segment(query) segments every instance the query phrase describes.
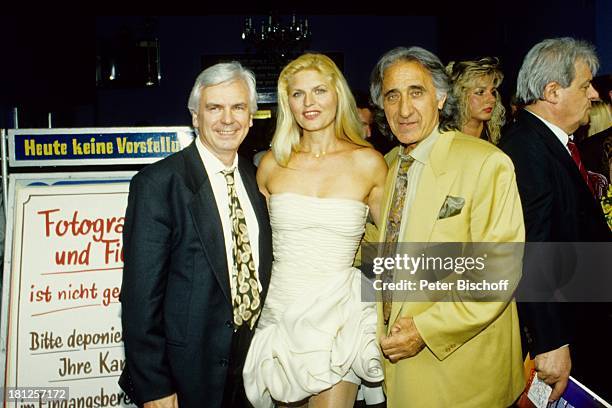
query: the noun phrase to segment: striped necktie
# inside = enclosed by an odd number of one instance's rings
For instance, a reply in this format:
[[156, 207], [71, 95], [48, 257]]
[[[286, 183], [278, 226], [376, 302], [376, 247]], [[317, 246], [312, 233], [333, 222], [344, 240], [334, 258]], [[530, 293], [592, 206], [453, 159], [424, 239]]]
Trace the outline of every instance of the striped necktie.
[[570, 140], [568, 140], [567, 146], [571, 154], [571, 156], [577, 166], [580, 173], [585, 182], [589, 188], [592, 194], [595, 194], [595, 191], [585, 167], [581, 160], [580, 154], [578, 148], [574, 142]]

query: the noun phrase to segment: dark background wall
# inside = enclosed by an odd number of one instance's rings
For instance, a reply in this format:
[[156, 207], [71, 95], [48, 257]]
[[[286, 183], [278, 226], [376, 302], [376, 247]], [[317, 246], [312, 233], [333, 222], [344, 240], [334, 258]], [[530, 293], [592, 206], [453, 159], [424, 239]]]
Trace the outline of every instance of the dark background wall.
[[[158, 31], [160, 40], [162, 80], [157, 88], [126, 90], [101, 90], [96, 93], [96, 116], [100, 123], [112, 123], [125, 125], [146, 121], [153, 125], [188, 123], [187, 98], [196, 76], [201, 70], [201, 56], [208, 54], [239, 54], [245, 52], [245, 47], [240, 37], [246, 15], [230, 16], [180, 17], [158, 17]], [[311, 49], [326, 52], [340, 52], [344, 54], [345, 75], [352, 86], [367, 89], [369, 72], [382, 51], [401, 44], [415, 43], [431, 49], [436, 45], [436, 17], [323, 16], [307, 15], [312, 34]], [[139, 24], [139, 18], [97, 18], [96, 23], [98, 35], [109, 36], [122, 24]], [[132, 107], [140, 104], [140, 110], [136, 113]], [[345, 27], [355, 27], [355, 30], [340, 30]], [[265, 15], [253, 17], [264, 19]]]
[[[212, 54], [239, 54], [246, 51], [240, 37], [245, 17], [252, 16], [256, 20], [263, 19], [270, 10], [263, 9], [255, 13], [235, 11], [223, 14], [202, 16], [112, 17], [0, 17], [0, 51], [3, 57], [0, 66], [0, 127], [13, 127], [13, 107], [19, 108], [20, 127], [46, 127], [48, 111], [52, 113], [54, 127], [125, 126], [142, 125], [190, 125], [190, 120], [186, 106], [187, 97], [194, 80], [201, 69], [201, 57]], [[370, 70], [382, 53], [397, 45], [419, 45], [434, 52], [446, 63], [451, 60], [493, 55], [500, 57], [507, 76], [501, 92], [508, 94], [512, 92], [517, 71], [525, 54], [532, 45], [545, 38], [569, 35], [595, 43], [602, 62], [600, 73], [610, 73], [612, 69], [612, 2], [608, 0], [561, 0], [535, 3], [521, 9], [520, 3], [508, 2], [507, 6], [497, 4], [490, 12], [465, 10], [465, 14], [445, 13], [439, 16], [409, 15], [409, 11], [398, 10], [395, 16], [389, 9], [385, 16], [362, 12], [353, 15], [298, 12], [298, 17], [308, 17], [312, 34], [310, 49], [323, 52], [338, 52], [344, 56], [344, 72], [352, 88], [367, 90]], [[96, 87], [94, 77], [97, 49], [100, 43], [114, 38], [126, 30], [135, 38], [144, 33], [147, 23], [151, 34], [160, 40], [161, 80], [158, 86], [114, 89]], [[288, 11], [280, 13], [286, 23], [290, 19]]]

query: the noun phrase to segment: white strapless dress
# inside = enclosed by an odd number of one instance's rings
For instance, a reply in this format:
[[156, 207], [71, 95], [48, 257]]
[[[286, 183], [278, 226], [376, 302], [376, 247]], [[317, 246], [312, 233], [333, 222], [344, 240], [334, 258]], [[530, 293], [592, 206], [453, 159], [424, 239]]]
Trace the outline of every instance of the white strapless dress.
[[348, 199], [320, 198], [291, 193], [273, 194], [270, 199], [270, 218], [273, 234], [274, 261], [268, 294], [245, 363], [243, 376], [246, 395], [256, 408], [273, 406], [272, 399], [281, 402], [296, 402], [330, 388], [342, 380], [359, 384], [361, 379], [371, 383], [381, 382], [383, 378], [379, 348], [376, 339], [376, 311], [374, 303], [362, 301], [362, 276], [360, 270], [352, 267], [354, 257], [364, 231], [368, 208], [364, 203]]

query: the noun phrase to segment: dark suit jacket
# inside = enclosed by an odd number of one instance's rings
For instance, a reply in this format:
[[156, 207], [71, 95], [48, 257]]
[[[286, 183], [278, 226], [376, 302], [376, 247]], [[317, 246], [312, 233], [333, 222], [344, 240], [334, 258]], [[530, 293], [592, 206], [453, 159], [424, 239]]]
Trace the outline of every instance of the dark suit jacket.
[[[612, 126], [607, 129], [585, 139], [580, 143], [578, 145], [583, 163], [586, 169], [590, 171], [599, 173], [603, 175], [608, 179], [610, 178], [610, 160], [612, 157]], [[612, 180], [607, 181], [612, 182]]]
[[[591, 242], [610, 241], [612, 237], [599, 204], [593, 197], [571, 156], [553, 132], [540, 120], [530, 113], [523, 110], [518, 115], [517, 119], [504, 130], [499, 147], [510, 156], [514, 164], [524, 213], [527, 242]], [[523, 331], [526, 336], [527, 346], [532, 356], [555, 349], [565, 344], [570, 344], [573, 362], [577, 345], [596, 341], [599, 335], [597, 331], [606, 323], [592, 314], [603, 310], [597, 304], [587, 305], [588, 314], [579, 304], [552, 303], [519, 303], [519, 314]], [[549, 280], [561, 267], [566, 268], [573, 264], [566, 253], [528, 253], [529, 245], [525, 253], [525, 263], [530, 255], [538, 258], [538, 264], [553, 275], [539, 278]], [[525, 270], [521, 286], [542, 283]], [[599, 317], [606, 319], [605, 313]], [[609, 272], [602, 270], [601, 274]]]
[[527, 241], [546, 242], [580, 242], [609, 241], [611, 236], [600, 205], [593, 197], [571, 156], [556, 136], [543, 122], [530, 113], [523, 110], [518, 115], [517, 120], [505, 129], [499, 147], [509, 155], [514, 162], [518, 186], [524, 212]]
[[[210, 182], [195, 144], [146, 168], [135, 175], [131, 182], [124, 231], [124, 268], [121, 295], [123, 332], [127, 366], [120, 380], [120, 386], [139, 404], [178, 392], [179, 407], [217, 407], [221, 405], [228, 366], [233, 329], [228, 270], [221, 222]], [[259, 223], [259, 277], [263, 287], [262, 304], [268, 288], [271, 266], [271, 233], [265, 200], [258, 190], [252, 165], [241, 157], [238, 163], [241, 176]]]

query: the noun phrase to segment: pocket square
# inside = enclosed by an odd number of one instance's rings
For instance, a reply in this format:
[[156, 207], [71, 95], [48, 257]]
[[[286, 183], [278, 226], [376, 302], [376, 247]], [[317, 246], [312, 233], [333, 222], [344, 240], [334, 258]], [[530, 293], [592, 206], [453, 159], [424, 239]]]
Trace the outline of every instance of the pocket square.
[[440, 210], [438, 215], [438, 219], [442, 219], [451, 217], [460, 214], [463, 207], [465, 203], [465, 199], [462, 197], [447, 196]]

